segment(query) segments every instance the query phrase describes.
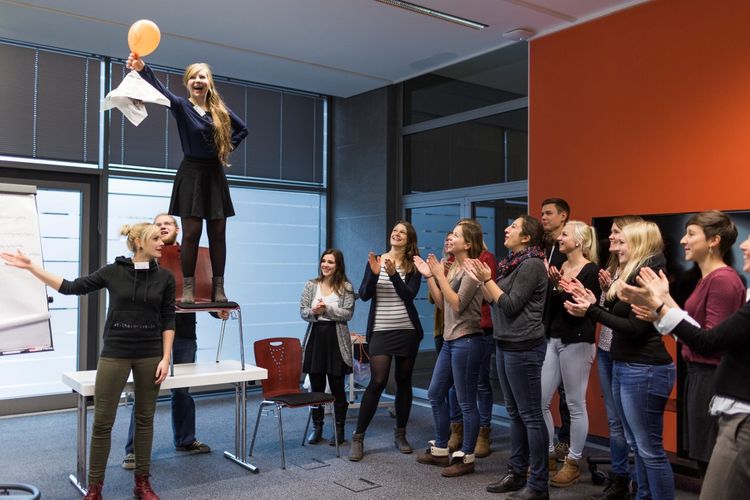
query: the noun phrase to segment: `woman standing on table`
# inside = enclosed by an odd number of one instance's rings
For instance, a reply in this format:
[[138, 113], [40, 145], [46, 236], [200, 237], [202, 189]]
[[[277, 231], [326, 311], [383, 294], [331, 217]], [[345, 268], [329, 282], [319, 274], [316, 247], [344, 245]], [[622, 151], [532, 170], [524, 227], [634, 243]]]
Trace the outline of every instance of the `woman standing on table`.
[[417, 235], [413, 226], [408, 221], [400, 221], [393, 227], [390, 237], [390, 249], [387, 253], [377, 256], [370, 251], [358, 296], [364, 301], [371, 300], [366, 333], [370, 358], [371, 380], [363, 396], [358, 418], [356, 431], [353, 435], [349, 459], [354, 462], [363, 459], [363, 446], [364, 434], [377, 409], [380, 396], [386, 385], [390, 372], [391, 360], [395, 358], [396, 395], [395, 400], [396, 427], [394, 431], [394, 443], [401, 453], [409, 453], [413, 451], [406, 438], [405, 429], [410, 413], [412, 401], [412, 373], [423, 331], [414, 302], [421, 283], [421, 277], [413, 261], [418, 254]]
[[160, 256], [163, 245], [158, 227], [148, 223], [140, 223], [133, 226], [123, 226], [120, 233], [127, 237], [127, 246], [134, 254], [132, 258], [117, 257], [115, 263], [107, 265], [88, 276], [68, 281], [41, 268], [20, 252], [16, 255], [5, 253], [1, 255], [8, 265], [27, 270], [47, 285], [65, 295], [83, 295], [103, 289], [109, 291], [109, 305], [103, 336], [103, 346], [98, 363], [95, 382], [94, 417], [90, 449], [87, 500], [101, 500], [104, 476], [111, 445], [111, 432], [121, 395], [131, 371], [133, 375], [135, 400], [135, 487], [132, 493], [136, 499], [159, 500], [149, 484], [150, 462], [153, 433], [153, 421], [160, 385], [168, 375], [174, 334], [175, 316], [175, 280], [170, 272], [159, 267], [156, 261]]
[[194, 63], [186, 68], [182, 81], [189, 94], [188, 98], [178, 96], [169, 91], [155, 76], [151, 69], [135, 54], [131, 53], [127, 60], [127, 67], [136, 70], [141, 77], [169, 99], [171, 111], [176, 120], [184, 157], [175, 178], [168, 212], [181, 218], [183, 229], [181, 260], [183, 275], [183, 303], [194, 304], [194, 279], [200, 238], [204, 219], [207, 227], [212, 274], [212, 300], [218, 302], [228, 302], [224, 290], [224, 274], [226, 258], [226, 219], [235, 214], [224, 170], [228, 165], [229, 155], [247, 135], [247, 128], [241, 119], [227, 108], [215, 87], [210, 67], [204, 63]]
[[[352, 372], [352, 361], [351, 340], [347, 322], [351, 319], [354, 311], [355, 299], [353, 288], [346, 275], [344, 257], [339, 249], [328, 249], [321, 255], [318, 277], [307, 282], [303, 291], [300, 302], [300, 313], [302, 318], [309, 323], [303, 343], [303, 372], [309, 374], [312, 392], [324, 392], [326, 387], [326, 376], [331, 391], [335, 398], [334, 405], [335, 427], [336, 439], [332, 438], [330, 444], [335, 446], [337, 438], [339, 444], [345, 441], [344, 429], [348, 405], [344, 380], [346, 375]], [[322, 438], [324, 418], [324, 407], [320, 406], [312, 410], [313, 430], [307, 441], [311, 444], [318, 444]]]

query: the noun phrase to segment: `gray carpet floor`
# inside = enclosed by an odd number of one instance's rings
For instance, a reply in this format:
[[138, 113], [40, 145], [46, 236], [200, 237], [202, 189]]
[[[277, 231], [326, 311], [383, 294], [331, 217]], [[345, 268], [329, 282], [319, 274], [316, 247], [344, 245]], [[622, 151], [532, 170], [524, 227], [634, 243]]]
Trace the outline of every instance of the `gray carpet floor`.
[[[212, 446], [212, 454], [191, 455], [175, 451], [172, 445], [170, 406], [168, 402], [160, 402], [157, 411], [152, 463], [152, 485], [162, 499], [241, 499], [292, 498], [296, 499], [465, 498], [505, 498], [485, 492], [484, 487], [497, 479], [505, 467], [508, 456], [508, 428], [493, 424], [493, 454], [477, 461], [476, 473], [458, 478], [443, 479], [438, 468], [416, 464], [415, 454], [405, 455], [396, 452], [392, 442], [394, 421], [384, 408], [378, 411], [366, 435], [364, 460], [358, 463], [348, 461], [348, 442], [341, 447], [341, 458], [336, 458], [335, 449], [325, 444], [300, 447], [307, 410], [287, 410], [284, 414], [287, 470], [280, 469], [277, 426], [271, 416], [262, 417], [255, 452], [250, 461], [259, 467], [260, 473], [254, 474], [224, 458], [223, 450], [234, 451], [234, 399], [232, 394], [197, 398], [198, 439]], [[81, 498], [67, 479], [75, 470], [76, 413], [72, 411], [50, 413], [0, 419], [0, 483], [28, 483], [40, 488], [43, 499], [70, 499]], [[121, 406], [113, 432], [112, 451], [106, 473], [104, 496], [108, 499], [132, 498], [132, 473], [120, 468], [130, 409]], [[415, 450], [424, 448], [432, 433], [432, 417], [429, 407], [414, 403], [407, 434]], [[553, 499], [584, 499], [602, 488], [593, 484], [587, 472], [574, 487], [550, 490]], [[261, 394], [252, 392], [248, 407], [248, 446]], [[347, 426], [347, 440], [354, 426], [357, 411], [350, 410]], [[678, 489], [678, 499], [697, 499], [697, 494]], [[327, 416], [326, 436], [330, 437], [331, 417]], [[602, 455], [603, 450], [592, 448], [587, 453]], [[89, 411], [89, 427], [93, 416]]]

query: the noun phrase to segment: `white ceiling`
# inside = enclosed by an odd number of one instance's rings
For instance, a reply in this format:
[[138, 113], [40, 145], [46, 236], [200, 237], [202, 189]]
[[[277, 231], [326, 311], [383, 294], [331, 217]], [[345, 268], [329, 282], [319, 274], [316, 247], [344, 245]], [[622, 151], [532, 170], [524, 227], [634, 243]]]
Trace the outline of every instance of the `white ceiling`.
[[369, 0], [0, 0], [0, 38], [119, 58], [128, 57], [127, 34], [129, 26], [138, 19], [151, 19], [161, 28], [161, 45], [146, 61], [178, 69], [197, 61], [207, 61], [219, 75], [324, 94], [346, 97], [411, 78], [512, 43], [501, 36], [504, 32], [521, 27], [531, 29], [540, 36], [640, 3], [645, 0], [410, 0], [417, 4], [490, 25], [481, 31], [473, 29]]

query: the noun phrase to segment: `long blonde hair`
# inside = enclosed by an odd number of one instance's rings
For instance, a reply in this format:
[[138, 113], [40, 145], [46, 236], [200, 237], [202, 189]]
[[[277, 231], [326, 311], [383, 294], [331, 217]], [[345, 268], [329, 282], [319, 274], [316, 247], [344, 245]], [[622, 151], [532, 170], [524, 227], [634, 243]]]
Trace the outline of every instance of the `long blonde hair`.
[[213, 125], [213, 134], [217, 155], [222, 165], [229, 166], [228, 162], [229, 156], [232, 150], [232, 141], [231, 123], [228, 110], [222, 98], [216, 89], [213, 78], [213, 74], [209, 65], [205, 63], [193, 63], [186, 68], [183, 77], [183, 84], [187, 88], [189, 79], [201, 70], [205, 71], [207, 75], [208, 89], [206, 103], [212, 119]]
[[565, 226], [571, 227], [573, 239], [577, 245], [580, 245], [584, 258], [594, 263], [598, 263], [598, 246], [595, 228], [583, 222], [574, 220], [566, 223]]
[[662, 252], [664, 247], [662, 236], [658, 227], [654, 222], [648, 221], [641, 221], [626, 225], [622, 229], [622, 233], [630, 253], [629, 259], [621, 271], [619, 280], [613, 283], [607, 293], [607, 298], [611, 300], [615, 297], [621, 283], [632, 282], [640, 268], [656, 255]]
[[158, 234], [160, 230], [158, 226], [148, 222], [142, 222], [132, 225], [124, 224], [120, 229], [120, 234], [127, 237], [126, 243], [129, 250], [135, 254], [137, 253], [140, 248], [136, 245], [135, 239], [140, 239], [142, 243], [150, 239], [154, 234]]
[[[613, 224], [621, 230], [626, 226], [633, 223], [643, 221], [642, 217], [635, 215], [621, 215], [613, 218]], [[606, 268], [610, 275], [614, 277], [619, 267], [619, 262], [616, 253], [610, 253], [607, 261]]]

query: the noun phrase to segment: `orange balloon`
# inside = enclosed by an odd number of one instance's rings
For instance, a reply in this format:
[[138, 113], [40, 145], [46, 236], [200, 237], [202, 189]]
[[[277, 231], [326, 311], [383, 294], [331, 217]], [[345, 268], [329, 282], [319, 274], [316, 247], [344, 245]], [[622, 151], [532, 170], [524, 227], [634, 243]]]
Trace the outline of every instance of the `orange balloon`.
[[160, 40], [160, 31], [157, 25], [152, 21], [146, 19], [142, 19], [132, 24], [128, 33], [128, 44], [131, 51], [140, 57], [146, 56], [154, 51], [158, 47]]

